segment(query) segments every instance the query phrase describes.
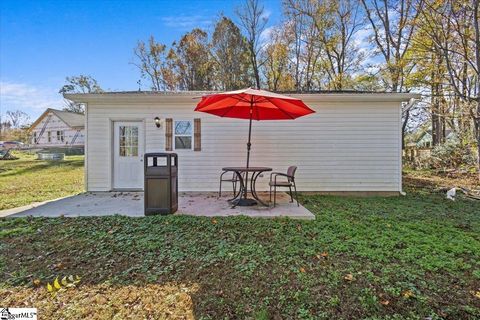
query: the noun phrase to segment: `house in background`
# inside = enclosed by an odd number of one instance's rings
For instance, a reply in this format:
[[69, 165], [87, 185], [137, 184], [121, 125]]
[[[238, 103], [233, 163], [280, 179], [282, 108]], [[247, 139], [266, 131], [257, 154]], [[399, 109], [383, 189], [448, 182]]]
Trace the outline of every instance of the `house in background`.
[[[415, 147], [420, 148], [432, 148], [433, 146], [433, 140], [431, 126], [426, 129], [421, 130], [417, 134], [413, 141], [415, 145]], [[456, 137], [455, 132], [450, 129], [447, 128], [445, 131], [445, 140], [448, 141], [455, 138]]]
[[[416, 159], [422, 159], [430, 157], [433, 146], [432, 127], [430, 123], [426, 123], [421, 125], [417, 130], [406, 135], [406, 141], [405, 148], [403, 151], [403, 155], [407, 161], [413, 161]], [[447, 142], [457, 138], [457, 136], [455, 132], [449, 128], [445, 128], [445, 141]]]
[[[176, 152], [179, 158], [178, 181], [179, 191], [217, 191], [221, 168], [227, 166], [245, 166], [246, 138], [248, 131], [248, 122], [240, 119], [222, 118], [194, 111], [195, 106], [204, 92], [104, 92], [106, 93], [64, 94], [65, 98], [86, 105], [85, 181], [87, 191], [142, 190], [144, 186], [143, 175], [143, 156], [145, 152]], [[298, 166], [296, 181], [299, 190], [335, 193], [373, 192], [383, 194], [397, 194], [402, 191], [402, 149], [401, 108], [403, 103], [420, 96], [412, 93], [307, 93], [290, 95], [303, 101], [317, 113], [291, 121], [262, 121], [253, 123], [251, 166], [267, 166], [284, 173], [289, 165]], [[257, 190], [268, 190], [268, 176], [258, 180]]]
[[85, 116], [82, 114], [48, 108], [31, 126], [29, 130], [31, 137], [31, 144], [35, 146], [46, 147], [64, 147], [69, 146], [83, 147], [85, 142], [84, 134], [85, 120]]

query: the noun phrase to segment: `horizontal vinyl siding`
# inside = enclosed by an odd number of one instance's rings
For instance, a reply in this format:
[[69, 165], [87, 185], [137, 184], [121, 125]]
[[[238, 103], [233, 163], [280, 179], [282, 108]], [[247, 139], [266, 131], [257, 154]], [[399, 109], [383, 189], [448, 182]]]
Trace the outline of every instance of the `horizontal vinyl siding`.
[[[253, 121], [252, 139], [251, 166], [270, 166], [276, 171], [285, 171], [289, 165], [298, 165], [298, 190], [309, 191], [400, 191], [400, 123], [399, 102], [381, 103], [377, 102], [363, 103], [348, 102], [344, 103], [308, 103], [317, 113], [291, 121]], [[161, 128], [156, 128], [153, 121], [155, 117], [185, 120], [201, 118], [202, 150], [198, 152], [187, 150], [177, 150], [179, 157], [179, 190], [184, 191], [212, 191], [218, 189], [218, 178], [221, 168], [225, 166], [244, 166], [246, 158], [246, 143], [248, 132], [248, 121], [225, 118], [194, 112], [195, 100], [190, 104], [182, 104], [156, 105], [152, 104], [136, 105], [111, 105], [89, 104], [88, 115], [88, 190], [110, 190], [112, 185], [111, 120], [144, 120], [146, 139], [146, 152], [163, 152], [165, 140], [164, 122]], [[263, 178], [259, 178], [259, 189], [267, 189], [268, 173]]]
[[87, 191], [107, 191], [111, 189], [111, 185], [110, 180], [111, 176], [110, 171], [111, 165], [110, 122], [109, 118], [97, 113], [98, 110], [93, 106], [89, 105], [87, 115], [87, 136], [87, 148], [86, 152], [88, 153], [86, 157], [87, 161]]

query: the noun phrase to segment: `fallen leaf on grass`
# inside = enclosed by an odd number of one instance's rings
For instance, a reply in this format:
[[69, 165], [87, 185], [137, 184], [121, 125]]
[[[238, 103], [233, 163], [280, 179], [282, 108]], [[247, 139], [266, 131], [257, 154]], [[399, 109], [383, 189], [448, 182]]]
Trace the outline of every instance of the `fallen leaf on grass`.
[[41, 280], [39, 279], [35, 279], [33, 280], [33, 284], [36, 288], [37, 287], [41, 284]]
[[54, 279], [53, 285], [49, 283], [47, 283], [47, 291], [53, 296], [51, 297], [55, 297], [57, 293], [61, 291], [65, 291], [67, 287], [68, 288], [77, 286], [80, 281], [81, 281], [81, 277], [77, 276], [70, 275], [67, 279], [66, 275], [61, 281], [61, 284], [59, 281], [58, 276]]
[[470, 291], [473, 296], [479, 299], [480, 299], [480, 290], [478, 291], [474, 292], [476, 291]]
[[414, 295], [413, 291], [411, 290], [407, 290], [403, 292], [403, 296], [408, 299], [409, 298], [413, 297]]
[[385, 306], [389, 305], [390, 301], [388, 300], [381, 300], [380, 303]]
[[216, 219], [212, 219], [212, 223], [215, 224], [217, 224], [217, 220]]
[[300, 269], [299, 267], [299, 271], [302, 273], [305, 273], [306, 272], [305, 268], [301, 267]]
[[61, 289], [61, 285], [59, 283], [58, 278], [59, 277], [55, 278], [53, 285], [55, 289]]
[[352, 274], [348, 273], [350, 274], [348, 274], [344, 276], [344, 280], [349, 281], [353, 281], [354, 278]]
[[322, 252], [321, 254], [318, 254], [317, 253], [316, 258], [319, 260], [323, 258], [327, 258], [328, 257], [328, 253], [326, 252]]

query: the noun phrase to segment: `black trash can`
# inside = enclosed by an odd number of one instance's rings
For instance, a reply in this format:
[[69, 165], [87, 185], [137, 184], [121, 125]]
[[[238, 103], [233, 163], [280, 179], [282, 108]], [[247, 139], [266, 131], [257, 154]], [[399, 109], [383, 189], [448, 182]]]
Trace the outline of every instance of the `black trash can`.
[[146, 216], [161, 214], [163, 215], [175, 213], [178, 209], [178, 157], [176, 153], [146, 153], [144, 157], [144, 212]]

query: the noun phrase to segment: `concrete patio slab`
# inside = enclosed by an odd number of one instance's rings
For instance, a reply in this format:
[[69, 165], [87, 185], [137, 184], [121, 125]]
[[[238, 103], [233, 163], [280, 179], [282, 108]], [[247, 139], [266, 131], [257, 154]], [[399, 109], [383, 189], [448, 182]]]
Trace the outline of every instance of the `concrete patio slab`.
[[[18, 217], [27, 216], [56, 217], [63, 216], [67, 217], [90, 216], [107, 216], [115, 214], [136, 217], [144, 217], [143, 206], [143, 192], [90, 192], [73, 196], [11, 209], [0, 211], [0, 216]], [[216, 192], [190, 192], [179, 194], [179, 208], [176, 214], [181, 215], [206, 216], [212, 217], [217, 216], [234, 216], [243, 215], [251, 217], [269, 218], [286, 217], [312, 220], [316, 217], [305, 208], [289, 201], [289, 196], [285, 193], [277, 193], [277, 206], [273, 208], [259, 206], [231, 208], [231, 205], [227, 202], [228, 194], [219, 199]], [[261, 197], [267, 199], [269, 194], [260, 193]]]
[[[192, 193], [181, 193], [179, 200], [179, 213], [183, 214], [199, 216], [232, 216], [243, 215], [251, 217], [269, 218], [288, 217], [298, 219], [303, 219], [312, 220], [316, 218], [311, 212], [301, 205], [298, 207], [296, 202], [292, 203], [289, 202], [290, 198], [287, 194], [282, 192], [277, 194], [277, 204], [275, 208], [271, 207], [256, 206], [246, 207], [238, 207], [232, 208], [227, 201], [228, 195], [218, 198], [217, 193], [212, 191], [208, 193], [204, 192]], [[263, 193], [259, 192], [260, 197], [266, 202], [268, 202], [268, 193]]]

